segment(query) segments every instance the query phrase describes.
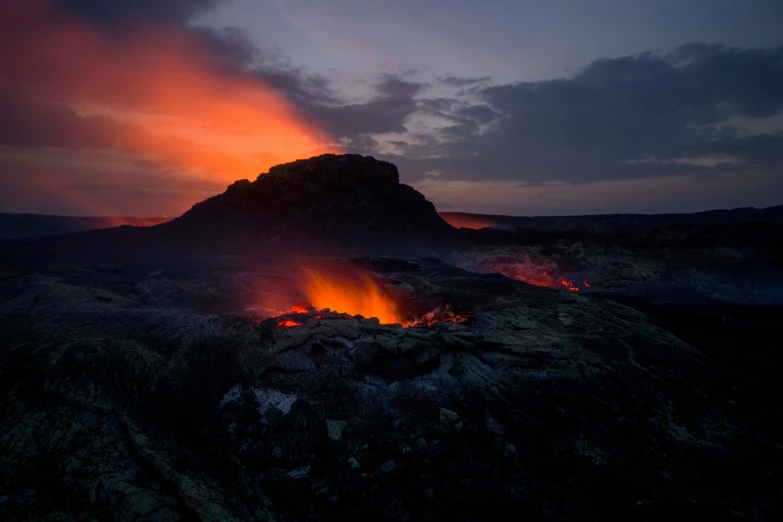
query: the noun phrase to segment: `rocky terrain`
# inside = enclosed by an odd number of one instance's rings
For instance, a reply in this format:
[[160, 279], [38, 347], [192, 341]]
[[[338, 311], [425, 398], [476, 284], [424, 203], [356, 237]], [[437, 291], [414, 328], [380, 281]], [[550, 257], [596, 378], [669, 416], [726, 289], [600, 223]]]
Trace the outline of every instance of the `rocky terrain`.
[[[273, 168], [254, 182], [239, 182], [170, 223], [148, 228], [128, 227], [0, 244], [0, 520], [252, 521], [341, 520], [658, 520], [674, 518], [771, 521], [783, 519], [783, 433], [779, 426], [781, 386], [775, 362], [783, 307], [775, 302], [782, 267], [778, 225], [669, 226], [659, 229], [457, 231], [444, 222], [422, 195], [399, 183], [395, 166], [360, 156], [324, 156]], [[310, 270], [320, 270], [330, 283], [367, 279], [398, 312], [400, 324], [382, 324], [375, 318], [310, 307], [305, 301]]]
[[609, 292], [622, 294], [657, 302], [705, 305], [709, 303], [739, 303], [747, 305], [783, 305], [783, 226], [754, 223], [732, 225], [675, 226], [645, 230], [621, 228], [609, 229], [584, 229], [553, 231], [519, 230], [509, 233], [515, 236], [515, 245], [479, 245], [463, 249], [450, 257], [449, 262], [472, 271], [501, 273], [515, 279], [542, 286], [560, 288], [563, 280], [574, 284], [581, 293]]
[[[673, 513], [704, 518], [774, 520], [781, 515], [781, 449], [777, 432], [760, 415], [752, 383], [659, 327], [638, 311], [612, 302], [525, 285], [500, 276], [472, 274], [434, 260], [403, 261], [363, 259], [355, 262], [379, 276], [413, 315], [453, 302], [468, 321], [409, 328], [333, 312], [286, 314], [302, 326], [278, 327], [280, 317], [259, 321], [240, 313], [212, 314], [152, 303], [149, 280], [165, 276], [165, 269], [141, 278], [142, 269], [60, 268], [34, 274], [6, 274], [0, 283], [2, 390], [0, 430], [1, 516], [3, 520], [368, 520], [456, 520], [518, 519], [520, 512], [533, 519], [658, 519]], [[212, 266], [213, 281], [224, 281], [220, 274], [251, 272], [251, 265]], [[224, 293], [225, 307], [236, 306], [231, 292]]]

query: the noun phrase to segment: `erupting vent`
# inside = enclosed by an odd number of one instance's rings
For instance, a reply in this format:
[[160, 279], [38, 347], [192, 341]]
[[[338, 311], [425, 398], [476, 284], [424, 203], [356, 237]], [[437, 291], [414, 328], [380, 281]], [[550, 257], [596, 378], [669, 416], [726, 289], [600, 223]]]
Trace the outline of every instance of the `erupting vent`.
[[437, 324], [458, 325], [468, 322], [472, 314], [457, 314], [448, 303], [443, 309], [438, 308], [409, 320], [412, 314], [403, 314], [399, 308], [397, 302], [384, 291], [368, 274], [359, 272], [346, 276], [344, 272], [338, 275], [321, 273], [306, 268], [303, 272], [303, 292], [308, 298], [298, 300], [287, 310], [256, 305], [245, 308], [245, 312], [262, 319], [275, 318], [279, 327], [290, 328], [300, 327], [310, 323], [313, 319], [318, 320], [326, 318], [333, 313], [377, 319], [382, 324], [399, 324], [406, 328], [417, 327], [430, 327]]
[[[365, 274], [357, 274], [352, 281], [347, 281], [328, 278], [311, 270], [306, 270], [306, 287], [309, 301], [316, 310], [328, 309], [352, 315], [361, 315], [365, 317], [376, 317], [382, 324], [403, 323], [403, 319], [396, 304], [386, 293], [381, 290], [372, 278]], [[302, 303], [297, 303], [294, 308], [301, 308]]]

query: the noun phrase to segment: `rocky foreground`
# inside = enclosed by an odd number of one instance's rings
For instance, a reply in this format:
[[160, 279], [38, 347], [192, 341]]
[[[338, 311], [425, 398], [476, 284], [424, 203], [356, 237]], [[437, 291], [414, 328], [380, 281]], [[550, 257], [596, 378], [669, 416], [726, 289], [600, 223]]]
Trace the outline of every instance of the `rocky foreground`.
[[[280, 318], [261, 320], [228, 311], [249, 280], [263, 288], [262, 268], [251, 260], [245, 266], [188, 268], [143, 265], [55, 267], [36, 273], [6, 271], [0, 281], [0, 514], [2, 520], [457, 520], [518, 519], [551, 520], [661, 519], [674, 514], [706, 520], [778, 520], [782, 517], [781, 448], [776, 434], [758, 415], [757, 397], [746, 392], [751, 383], [664, 330], [633, 309], [612, 302], [528, 285], [497, 275], [472, 274], [434, 260], [364, 260], [359, 264], [379, 276], [413, 316], [450, 303], [469, 320], [408, 328], [332, 312], [289, 314], [282, 317], [302, 326], [279, 327]], [[181, 273], [197, 274], [186, 282]]]

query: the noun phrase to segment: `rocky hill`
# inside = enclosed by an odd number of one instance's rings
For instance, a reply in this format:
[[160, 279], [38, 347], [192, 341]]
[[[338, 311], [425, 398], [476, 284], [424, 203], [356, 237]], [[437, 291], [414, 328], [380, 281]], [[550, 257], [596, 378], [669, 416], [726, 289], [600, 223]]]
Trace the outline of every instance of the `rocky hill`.
[[242, 180], [231, 185], [226, 192], [199, 203], [166, 228], [186, 233], [197, 230], [200, 235], [237, 245], [248, 239], [257, 242], [272, 242], [283, 246], [306, 240], [310, 246], [347, 248], [351, 251], [386, 251], [403, 249], [407, 250], [439, 244], [454, 237], [454, 229], [439, 217], [433, 204], [413, 188], [400, 182], [396, 165], [360, 155], [339, 155], [328, 154], [273, 167], [254, 181]]
[[452, 247], [459, 239], [460, 233], [440, 218], [433, 204], [413, 188], [400, 182], [396, 165], [369, 157], [329, 154], [273, 167], [254, 181], [242, 180], [231, 185], [225, 192], [197, 204], [181, 217], [154, 227], [123, 227], [52, 237], [0, 242], [0, 262], [28, 265], [55, 260], [59, 262], [106, 262], [169, 259], [218, 254], [299, 253], [311, 255], [321, 253], [344, 255], [428, 255], [438, 250]]

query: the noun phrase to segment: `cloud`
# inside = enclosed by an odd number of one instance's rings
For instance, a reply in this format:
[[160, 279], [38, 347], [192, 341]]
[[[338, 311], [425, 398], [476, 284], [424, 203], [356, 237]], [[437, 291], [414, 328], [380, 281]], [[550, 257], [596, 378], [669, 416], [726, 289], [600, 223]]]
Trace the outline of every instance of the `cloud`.
[[226, 186], [220, 181], [196, 178], [151, 161], [138, 161], [135, 155], [106, 150], [35, 146], [31, 147], [0, 146], [0, 207], [6, 212], [42, 212], [67, 215], [130, 216], [179, 215], [193, 204], [223, 190]]
[[[732, 171], [750, 167], [766, 169], [783, 161], [783, 133], [749, 134], [730, 124], [739, 120], [773, 118], [783, 112], [783, 48], [748, 50], [692, 43], [667, 54], [648, 53], [613, 59], [602, 59], [591, 63], [572, 78], [489, 86], [479, 89], [472, 104], [465, 99], [449, 98], [422, 101], [420, 111], [449, 120], [453, 124], [432, 129], [437, 138], [422, 146], [419, 140], [402, 138], [398, 142], [408, 142], [405, 156], [390, 154], [385, 158], [403, 164], [410, 179], [421, 179], [436, 169], [444, 180], [515, 180], [535, 182], [558, 180], [574, 183]], [[708, 166], [714, 156], [732, 159]]]
[[455, 87], [459, 88], [470, 87], [480, 84], [488, 83], [492, 80], [490, 76], [475, 78], [449, 76], [444, 77], [439, 77], [438, 82], [451, 87]]
[[[424, 183], [428, 190], [451, 183], [495, 182], [517, 188], [508, 193], [544, 194], [533, 189], [556, 181], [572, 187], [650, 179], [724, 180], [731, 174], [779, 171], [783, 162], [783, 48], [747, 49], [692, 43], [665, 53], [654, 52], [594, 61], [571, 77], [545, 81], [493, 84], [491, 77], [436, 76], [428, 68], [383, 75], [362, 86], [365, 94], [347, 93], [335, 77], [296, 66], [280, 52], [259, 48], [241, 29], [193, 27], [193, 18], [219, 6], [223, 0], [38, 0], [17, 3], [5, 11], [0, 31], [0, 146], [13, 147], [15, 159], [24, 152], [51, 157], [55, 148], [74, 152], [58, 158], [69, 162], [97, 152], [113, 154], [112, 171], [128, 173], [104, 184], [98, 168], [87, 169], [92, 174], [62, 190], [82, 194], [113, 193], [111, 187], [135, 187], [124, 194], [141, 201], [142, 186], [127, 182], [132, 176], [151, 184], [153, 173], [178, 183], [223, 184], [259, 173], [274, 163], [335, 149], [369, 154], [397, 163], [405, 181]], [[162, 208], [169, 190], [154, 190]], [[8, 155], [0, 157], [0, 170], [8, 174]], [[444, 200], [456, 206], [465, 203], [452, 197]], [[48, 177], [56, 171], [47, 163]]]
[[393, 76], [387, 76], [375, 86], [375, 96], [367, 102], [336, 105], [312, 105], [308, 107], [311, 114], [326, 126], [335, 136], [352, 139], [365, 134], [378, 134], [396, 132], [406, 132], [405, 120], [417, 111], [417, 105], [413, 97], [424, 88], [424, 84], [407, 81]]
[[[340, 151], [333, 138], [270, 85], [245, 70], [241, 63], [254, 52], [236, 33], [193, 31], [173, 23], [135, 21], [121, 28], [49, 10], [45, 1], [14, 6], [5, 13], [0, 25], [0, 127], [0, 145], [27, 147], [33, 156], [39, 153], [38, 147], [56, 147], [85, 151], [110, 151], [123, 154], [124, 161], [155, 163], [159, 176], [209, 180], [224, 186], [240, 178], [252, 178], [276, 164], [329, 151]], [[182, 2], [180, 7], [190, 13], [191, 2]], [[127, 4], [118, 1], [110, 5], [120, 9]], [[165, 13], [152, 10], [162, 20], [167, 20]], [[78, 7], [89, 7], [95, 4], [77, 2]]]
[[188, 20], [196, 15], [215, 8], [224, 0], [55, 0], [55, 5], [64, 10], [84, 18], [102, 23], [126, 25], [129, 20], [152, 20], [170, 23], [180, 23]]
[[73, 108], [66, 105], [37, 100], [19, 91], [0, 87], [0, 145], [11, 145], [27, 147], [47, 146], [78, 149], [93, 148], [112, 148], [121, 130], [121, 126], [110, 118], [98, 116], [81, 117]]

